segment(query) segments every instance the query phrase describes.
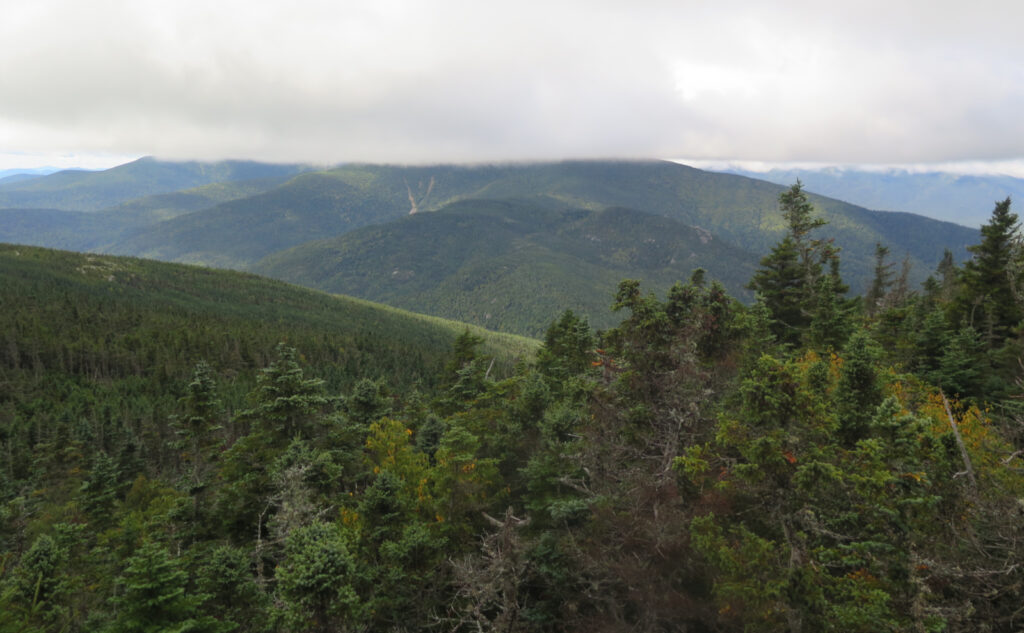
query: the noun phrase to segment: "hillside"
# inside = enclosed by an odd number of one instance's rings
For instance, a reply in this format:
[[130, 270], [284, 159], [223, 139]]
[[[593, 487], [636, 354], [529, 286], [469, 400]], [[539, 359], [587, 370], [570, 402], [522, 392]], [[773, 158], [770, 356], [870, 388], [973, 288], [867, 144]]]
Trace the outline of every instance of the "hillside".
[[[5, 290], [0, 299], [0, 322], [7, 380], [36, 382], [48, 375], [76, 375], [78, 380], [151, 380], [173, 376], [185, 380], [193, 364], [203, 358], [223, 372], [252, 374], [278, 342], [287, 341], [323, 368], [325, 377], [338, 388], [362, 377], [387, 377], [402, 384], [428, 380], [441, 367], [455, 339], [467, 326], [343, 297], [332, 296], [247, 274], [110, 256], [88, 255], [20, 246], [0, 245], [0, 280]], [[475, 330], [487, 340], [487, 348], [508, 368], [513, 358], [530, 353], [532, 341]]]
[[[549, 199], [570, 207], [596, 210], [614, 207], [632, 209], [699, 227], [721, 240], [756, 254], [765, 254], [782, 235], [783, 223], [776, 202], [782, 186], [740, 176], [707, 172], [668, 162], [571, 161], [556, 163], [463, 167], [446, 166], [416, 167], [352, 165], [300, 176], [274, 190], [175, 218], [141, 229], [111, 247], [112, 252], [245, 269], [263, 257], [314, 239], [327, 239], [370, 224], [379, 224], [408, 215], [414, 206], [417, 212], [433, 211], [453, 201], [471, 199]], [[876, 212], [828, 198], [812, 197], [830, 224], [828, 232], [843, 249], [844, 272], [856, 292], [862, 290], [870, 276], [875, 243], [887, 244], [896, 258], [909, 255], [918, 281], [934, 268], [948, 246], [960, 260], [966, 256], [965, 246], [977, 240], [977, 230], [912, 215]]]
[[261, 194], [229, 202], [140, 229], [111, 247], [110, 252], [232, 268], [245, 269], [267, 255], [311, 240], [338, 235], [363, 226], [382, 223], [405, 216], [415, 207], [419, 211], [431, 210], [484, 185], [493, 177], [491, 171], [459, 167], [406, 168], [354, 165], [327, 171], [303, 174], [276, 188]]
[[54, 209], [0, 209], [0, 242], [81, 251], [91, 251], [102, 250], [112, 237], [120, 235], [126, 225], [122, 219], [109, 217], [101, 213], [95, 213]]
[[916, 173], [903, 170], [872, 171], [849, 168], [827, 168], [823, 169], [774, 169], [767, 172], [753, 172], [734, 169], [729, 172], [784, 185], [793, 183], [799, 178], [810, 191], [873, 209], [896, 210], [913, 213], [973, 227], [980, 225], [988, 219], [994, 201], [1002, 200], [1009, 196], [1016, 200], [1024, 199], [1024, 179], [1001, 175], [972, 175], [937, 172]]
[[264, 164], [246, 161], [198, 162], [182, 162], [162, 161], [147, 157], [110, 169], [99, 171], [68, 170], [7, 184], [0, 189], [0, 208], [53, 208], [70, 211], [97, 211], [141, 197], [183, 190], [219, 182], [288, 177], [310, 168], [305, 166]]
[[[460, 327], [239, 273], [121, 258], [0, 245], [0, 631], [191, 631], [198, 633], [481, 630], [534, 631], [787, 631], [1016, 631], [1024, 592], [1022, 433], [1018, 410], [1022, 315], [1013, 293], [1021, 274], [1013, 268], [986, 278], [955, 266], [919, 295], [888, 293], [869, 315], [857, 301], [844, 311], [812, 276], [799, 274], [752, 310], [697, 277], [660, 300], [637, 282], [622, 282], [614, 295], [621, 323], [600, 333], [565, 311], [537, 343]], [[592, 245], [645, 234], [634, 210], [581, 211], [535, 202], [466, 201], [385, 227], [473, 227], [493, 249], [525, 241], [571, 250], [576, 225]], [[987, 233], [980, 250], [1009, 256], [1012, 224]], [[661, 217], [651, 251], [636, 253], [638, 266], [679, 228]], [[525, 362], [494, 361], [480, 348], [483, 338]], [[458, 233], [422, 236], [459, 252]]]
[[111, 244], [123, 239], [129, 233], [163, 220], [214, 206], [221, 203], [258, 194], [282, 184], [288, 177], [281, 177], [218, 182], [190, 189], [142, 197], [100, 211], [72, 211], [56, 209], [0, 209], [0, 242], [14, 243], [89, 252], [106, 252]]
[[[48, 183], [52, 194], [64, 178], [92, 178], [82, 191], [94, 191], [104, 183], [155, 181], [166, 175], [166, 186], [219, 177], [222, 181], [182, 190], [134, 198], [100, 211], [75, 211], [65, 208], [0, 211], [5, 223], [0, 240], [44, 246], [118, 254], [260, 272], [318, 288], [353, 294], [422, 311], [536, 336], [564, 304], [588, 315], [603, 315], [615, 282], [624, 277], [642, 278], [660, 292], [699, 265], [721, 279], [735, 296], [745, 299], [751, 266], [781, 238], [785, 227], [776, 202], [783, 187], [747, 177], [702, 171], [674, 163], [654, 161], [569, 161], [556, 163], [461, 166], [419, 166], [353, 165], [294, 175], [298, 167], [230, 163], [190, 164], [144, 160], [103, 172], [44, 176], [24, 185]], [[894, 260], [908, 258], [912, 266], [910, 280], [915, 286], [933, 270], [947, 247], [962, 261], [978, 235], [977, 230], [909, 214], [872, 211], [829, 198], [811, 196], [828, 225], [820, 234], [842, 248], [842, 274], [854, 293], [863, 293], [871, 277], [875, 243], [887, 244]], [[583, 224], [540, 230], [533, 223], [559, 208], [596, 212], [610, 209], [633, 210], [628, 227], [620, 221], [615, 231], [624, 231], [613, 248], [579, 240], [588, 228]], [[459, 214], [484, 213], [478, 222], [404, 224], [410, 214], [420, 219], [443, 209], [457, 209]], [[662, 251], [643, 240], [666, 230], [674, 236], [663, 244], [686, 252], [687, 261], [654, 265]], [[384, 227], [329, 246], [319, 243], [371, 226]], [[698, 233], [711, 240], [711, 248], [688, 248]], [[395, 270], [420, 270], [411, 281], [402, 273], [388, 277]], [[418, 269], [406, 261], [415, 252]], [[500, 221], [504, 213], [514, 222]]]
[[608, 310], [619, 281], [625, 278], [642, 279], [647, 286], [663, 295], [675, 281], [688, 279], [693, 269], [702, 266], [740, 297], [751, 298], [743, 287], [753, 273], [758, 258], [675, 220], [620, 208], [592, 211], [567, 208], [557, 201], [489, 200], [463, 200], [433, 213], [417, 214], [387, 224], [355, 230], [337, 238], [312, 242], [269, 256], [252, 268], [261, 274], [327, 291], [357, 296], [408, 309], [479, 324], [494, 329], [538, 336], [566, 308], [587, 316], [596, 327], [611, 327], [617, 317]]

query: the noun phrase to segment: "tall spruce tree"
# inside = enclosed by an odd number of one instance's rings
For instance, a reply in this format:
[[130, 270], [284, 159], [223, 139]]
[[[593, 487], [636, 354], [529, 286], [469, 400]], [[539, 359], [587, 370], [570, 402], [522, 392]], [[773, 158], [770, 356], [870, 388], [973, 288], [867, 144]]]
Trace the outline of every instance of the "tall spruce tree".
[[268, 433], [282, 444], [297, 435], [308, 439], [315, 433], [314, 424], [331, 402], [324, 392], [324, 380], [306, 378], [297, 360], [298, 353], [295, 348], [280, 343], [276, 349], [278, 358], [260, 373], [255, 390], [248, 395], [254, 407], [239, 414], [242, 418], [254, 420], [258, 429]]
[[180, 439], [175, 445], [182, 450], [182, 457], [188, 463], [187, 476], [190, 486], [194, 489], [201, 487], [209, 473], [211, 461], [218, 445], [222, 440], [218, 433], [222, 428], [220, 423], [224, 416], [224, 409], [218, 396], [216, 384], [211, 366], [204, 361], [200, 361], [194, 368], [186, 393], [179, 401], [183, 413], [171, 419], [171, 423]]
[[[773, 319], [773, 332], [781, 342], [798, 344], [819, 311], [821, 280], [826, 273], [833, 277], [831, 288], [833, 293], [841, 296], [847, 288], [840, 278], [838, 268], [838, 248], [829, 240], [812, 239], [810, 235], [813, 230], [826, 224], [825, 220], [815, 215], [815, 211], [801, 185], [798, 181], [779, 196], [780, 209], [789, 229], [786, 235], [760, 263], [760, 267], [747, 287], [760, 294]], [[825, 272], [826, 264], [830, 269]]]
[[961, 274], [962, 288], [961, 307], [967, 311], [968, 323], [984, 335], [989, 347], [997, 347], [1006, 339], [1012, 329], [1021, 321], [1022, 313], [1014, 292], [1014, 281], [1011, 276], [1021, 255], [1017, 246], [1019, 227], [1018, 216], [1010, 211], [1010, 197], [997, 203], [988, 223], [981, 228], [982, 242], [968, 248], [974, 256], [964, 264]]
[[865, 297], [865, 310], [869, 316], [873, 316], [885, 307], [884, 302], [890, 288], [893, 284], [893, 270], [894, 264], [885, 260], [890, 252], [889, 248], [880, 243], [876, 243], [874, 276], [870, 287]]

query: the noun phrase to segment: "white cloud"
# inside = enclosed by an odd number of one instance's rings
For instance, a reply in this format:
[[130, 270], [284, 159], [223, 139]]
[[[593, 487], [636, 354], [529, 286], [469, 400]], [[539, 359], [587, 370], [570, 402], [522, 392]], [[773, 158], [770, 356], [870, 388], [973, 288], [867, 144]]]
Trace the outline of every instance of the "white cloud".
[[878, 2], [832, 3], [797, 1], [770, 4], [731, 0], [713, 2], [519, 2], [505, 6], [460, 0], [247, 2], [38, 0], [5, 8], [0, 33], [0, 145], [20, 152], [97, 152], [203, 158], [240, 157], [327, 162], [354, 160], [407, 162], [609, 156], [689, 156], [697, 158], [864, 163], [1013, 160], [1024, 154], [1024, 66], [1024, 45], [1017, 33], [1024, 7], [1009, 3]]

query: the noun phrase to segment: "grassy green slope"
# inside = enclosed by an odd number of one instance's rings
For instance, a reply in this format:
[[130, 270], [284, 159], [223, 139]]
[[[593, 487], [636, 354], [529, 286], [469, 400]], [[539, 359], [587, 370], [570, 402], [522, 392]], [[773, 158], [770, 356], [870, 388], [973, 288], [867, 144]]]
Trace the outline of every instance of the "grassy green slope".
[[674, 220], [619, 208], [596, 211], [569, 209], [552, 201], [463, 200], [434, 213], [419, 214], [381, 226], [366, 227], [337, 238], [310, 243], [266, 258], [254, 268], [263, 274], [330, 291], [358, 296], [406, 308], [484, 325], [494, 329], [538, 335], [565, 307], [586, 315], [599, 327], [608, 327], [616, 321], [608, 308], [621, 278], [642, 278], [646, 287], [663, 292], [675, 281], [686, 278], [699, 265], [741, 297], [747, 292], [742, 287], [754, 272], [755, 257]]
[[51, 208], [80, 211], [97, 211], [140, 197], [182, 190], [225, 181], [271, 179], [293, 175], [309, 168], [298, 165], [277, 165], [240, 161], [226, 161], [213, 163], [160, 161], [152, 158], [145, 158], [103, 171], [65, 171], [8, 185], [0, 189], [0, 208]]
[[[249, 373], [265, 365], [276, 343], [283, 340], [297, 347], [337, 389], [361, 377], [387, 377], [392, 384], [430, 383], [439, 373], [454, 340], [466, 325], [417, 315], [355, 299], [332, 296], [247, 274], [110, 256], [92, 255], [0, 244], [0, 332], [3, 376], [23, 381], [26, 368], [36, 380], [51, 376], [73, 376], [134, 381], [153, 389], [168, 381], [186, 380], [193, 363], [205, 358], [224, 374]], [[510, 367], [514, 358], [530, 354], [535, 343], [527, 339], [480, 331], [487, 341], [486, 348], [500, 359], [500, 366]]]

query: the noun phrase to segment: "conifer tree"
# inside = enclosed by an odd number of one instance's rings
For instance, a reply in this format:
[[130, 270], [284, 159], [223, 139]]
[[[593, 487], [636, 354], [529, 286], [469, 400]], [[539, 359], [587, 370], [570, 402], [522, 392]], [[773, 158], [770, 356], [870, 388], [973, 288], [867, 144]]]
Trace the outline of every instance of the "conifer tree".
[[807, 335], [807, 342], [816, 348], [823, 350], [841, 348], [846, 341], [852, 327], [846, 304], [835, 290], [836, 280], [833, 275], [825, 275], [819, 283], [815, 311]]
[[255, 420], [260, 430], [266, 431], [283, 444], [297, 435], [309, 439], [314, 433], [312, 426], [318, 415], [330, 402], [324, 391], [324, 381], [320, 379], [309, 379], [304, 377], [303, 370], [298, 362], [296, 349], [282, 343], [277, 346], [278, 358], [260, 373], [256, 388], [249, 396], [254, 405], [251, 409], [240, 413], [240, 417]]
[[200, 611], [204, 596], [186, 593], [188, 574], [160, 543], [150, 541], [144, 544], [128, 559], [126, 568], [120, 579], [122, 591], [113, 601], [117, 614], [111, 630], [117, 633], [168, 633], [186, 631], [196, 633], [206, 632], [215, 633], [226, 632], [234, 627], [231, 623], [220, 622]]
[[353, 387], [351, 394], [343, 399], [342, 408], [349, 421], [367, 429], [370, 424], [389, 414], [391, 409], [391, 404], [386, 396], [381, 382], [364, 378], [360, 378]]
[[944, 251], [943, 257], [936, 269], [936, 274], [938, 275], [937, 300], [943, 303], [949, 302], [953, 297], [957, 289], [959, 283], [958, 278], [958, 270], [955, 263], [952, 251], [947, 248]]
[[[827, 274], [833, 278], [832, 291], [839, 296], [847, 290], [839, 275], [838, 260], [838, 249], [830, 242], [809, 237], [812, 231], [826, 224], [825, 220], [814, 215], [814, 209], [798, 180], [791, 188], [781, 194], [779, 200], [782, 214], [787, 223], [788, 233], [760, 263], [760, 267], [747, 287], [761, 295], [772, 316], [774, 323], [773, 332], [782, 343], [798, 344], [818, 310], [822, 277]], [[826, 274], [824, 267], [827, 263], [830, 267]]]
[[180, 438], [176, 445], [183, 450], [183, 457], [188, 464], [190, 485], [194, 488], [201, 487], [207, 475], [214, 450], [220, 439], [217, 434], [222, 428], [220, 423], [224, 412], [218, 394], [210, 365], [203, 360], [195, 366], [185, 394], [179, 401], [183, 409], [182, 415], [172, 419], [172, 424]]
[[988, 223], [981, 228], [982, 242], [968, 248], [974, 256], [964, 264], [961, 276], [963, 285], [961, 302], [969, 324], [984, 334], [990, 347], [998, 347], [1020, 321], [1022, 313], [1014, 292], [1014, 282], [1010, 273], [1017, 268], [1017, 262], [1022, 256], [1016, 245], [1019, 231], [1018, 216], [1010, 211], [1010, 197], [997, 203]]
[[584, 372], [593, 360], [595, 344], [594, 338], [586, 318], [576, 316], [571, 310], [566, 310], [547, 330], [544, 337], [544, 343], [537, 355], [537, 367], [544, 375], [550, 377], [555, 384], [560, 385], [570, 376]]
[[894, 264], [885, 260], [889, 253], [889, 248], [880, 243], [876, 243], [874, 276], [870, 287], [865, 297], [865, 309], [869, 317], [873, 316], [884, 307], [883, 302], [893, 282], [893, 270]]
[[866, 434], [877, 406], [882, 402], [883, 396], [875, 366], [878, 352], [865, 331], [859, 330], [851, 336], [843, 352], [844, 358], [836, 394], [837, 411], [839, 415], [839, 434], [846, 443], [851, 446]]
[[[71, 584], [65, 572], [69, 556], [68, 548], [58, 539], [44, 533], [36, 538], [13, 573], [9, 592], [0, 598], [0, 605], [4, 610], [21, 611], [25, 628], [15, 628], [11, 630], [60, 630], [67, 625], [67, 609], [64, 604]], [[30, 623], [40, 629], [29, 629]], [[6, 588], [0, 584], [0, 589]]]

